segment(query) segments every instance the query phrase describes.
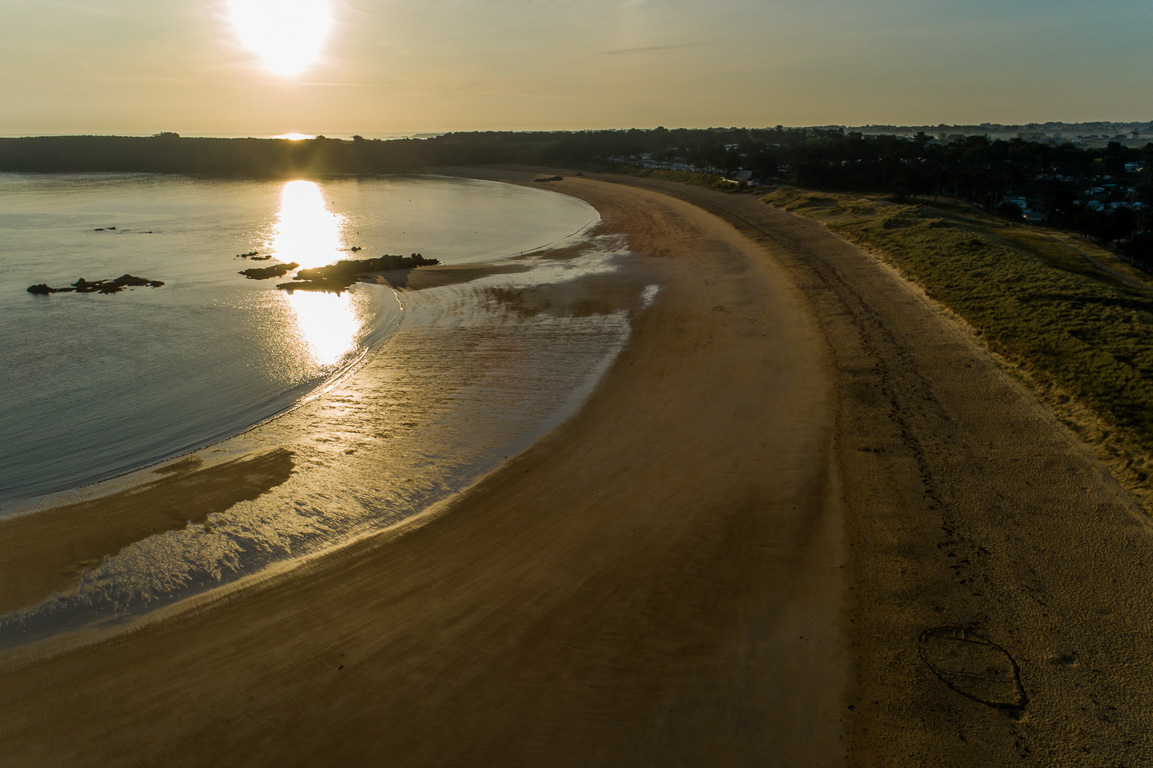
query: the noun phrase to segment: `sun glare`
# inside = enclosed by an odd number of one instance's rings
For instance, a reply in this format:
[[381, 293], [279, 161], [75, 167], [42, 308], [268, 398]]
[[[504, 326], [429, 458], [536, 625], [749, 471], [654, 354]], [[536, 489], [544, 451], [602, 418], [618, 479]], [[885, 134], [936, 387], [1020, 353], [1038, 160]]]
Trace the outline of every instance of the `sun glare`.
[[297, 75], [316, 60], [332, 23], [328, 0], [228, 0], [233, 22], [243, 44], [261, 58], [265, 66], [273, 72], [285, 76]]
[[[348, 256], [342, 232], [345, 218], [328, 210], [322, 188], [313, 181], [295, 180], [285, 183], [282, 189], [281, 204], [276, 223], [266, 246], [279, 262], [296, 262], [306, 268], [328, 265]], [[294, 312], [301, 337], [316, 362], [325, 366], [334, 364], [354, 348], [361, 323], [349, 293], [335, 295], [296, 291], [284, 297]]]
[[349, 292], [338, 295], [296, 291], [286, 297], [294, 313], [300, 335], [315, 362], [323, 367], [333, 365], [354, 349], [361, 322]]
[[281, 205], [276, 222], [267, 246], [275, 258], [283, 263], [295, 262], [306, 268], [323, 266], [347, 257], [342, 232], [345, 222], [344, 216], [328, 211], [321, 188], [315, 182], [303, 180], [285, 182], [281, 195]]

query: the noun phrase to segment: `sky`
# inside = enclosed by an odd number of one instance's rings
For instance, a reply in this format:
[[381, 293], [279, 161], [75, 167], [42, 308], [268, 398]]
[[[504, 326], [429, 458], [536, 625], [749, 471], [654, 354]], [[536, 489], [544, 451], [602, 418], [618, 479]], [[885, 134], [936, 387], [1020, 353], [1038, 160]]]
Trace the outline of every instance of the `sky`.
[[[188, 136], [267, 136], [293, 133], [377, 137], [443, 131], [801, 125], [910, 125], [1153, 120], [1153, 3], [1148, 0], [430, 0], [0, 0], [0, 135], [108, 134], [146, 135], [169, 130]], [[257, 6], [238, 27], [236, 10], [243, 2]], [[283, 74], [284, 58], [299, 72]]]

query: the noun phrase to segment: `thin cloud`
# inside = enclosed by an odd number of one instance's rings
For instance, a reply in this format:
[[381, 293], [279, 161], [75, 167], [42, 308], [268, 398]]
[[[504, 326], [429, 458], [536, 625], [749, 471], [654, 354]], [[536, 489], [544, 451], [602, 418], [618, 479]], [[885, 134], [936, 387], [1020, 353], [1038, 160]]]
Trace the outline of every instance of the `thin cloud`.
[[608, 55], [640, 54], [649, 53], [693, 47], [700, 44], [692, 43], [682, 44], [656, 46], [652, 46], [628, 48], [602, 51], [603, 54]]

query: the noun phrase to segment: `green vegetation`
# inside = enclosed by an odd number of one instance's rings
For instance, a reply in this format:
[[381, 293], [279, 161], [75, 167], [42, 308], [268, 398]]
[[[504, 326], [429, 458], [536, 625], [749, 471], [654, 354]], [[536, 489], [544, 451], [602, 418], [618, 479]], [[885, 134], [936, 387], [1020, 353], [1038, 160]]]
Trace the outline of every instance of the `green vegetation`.
[[734, 187], [732, 183], [728, 181], [721, 175], [709, 173], [655, 169], [645, 169], [627, 166], [610, 169], [612, 172], [644, 178], [649, 178], [678, 183], [704, 187], [721, 191], [732, 191]]
[[[1073, 397], [1108, 425], [1117, 428], [1145, 453], [1153, 453], [1153, 288], [1144, 285], [1139, 272], [1105, 250], [1056, 231], [1013, 225], [968, 206], [912, 201], [901, 204], [878, 195], [864, 196], [810, 192], [783, 188], [767, 196], [764, 202], [823, 221], [834, 231], [884, 257], [966, 321], [986, 340], [991, 349], [1023, 368], [1052, 401]], [[1138, 469], [1137, 483], [1145, 482], [1144, 473]]]

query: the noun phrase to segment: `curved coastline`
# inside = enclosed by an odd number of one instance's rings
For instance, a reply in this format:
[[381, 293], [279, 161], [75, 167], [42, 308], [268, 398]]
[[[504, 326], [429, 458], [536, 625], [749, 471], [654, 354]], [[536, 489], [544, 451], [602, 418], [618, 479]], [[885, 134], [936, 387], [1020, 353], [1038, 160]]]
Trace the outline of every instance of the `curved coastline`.
[[29, 494], [0, 499], [0, 523], [9, 518], [30, 514], [81, 499], [87, 500], [130, 488], [142, 482], [141, 474], [151, 472], [164, 472], [164, 468], [228, 440], [239, 437], [288, 413], [327, 391], [357, 369], [372, 352], [386, 343], [391, 333], [383, 333], [379, 329], [370, 333], [370, 342], [328, 376], [278, 393], [271, 401], [274, 405], [271, 410], [251, 408], [254, 419], [229, 426], [194, 442], [171, 447], [163, 452], [140, 456], [133, 461], [106, 473], [84, 477], [59, 486], [35, 490]]
[[[0, 653], [8, 696], [0, 702], [0, 736], [11, 764], [120, 762], [261, 765], [272, 759], [399, 765], [799, 765], [997, 765], [1042, 755], [1056, 763], [1082, 764], [1087, 752], [1134, 764], [1148, 762], [1147, 719], [1153, 684], [1142, 660], [1151, 641], [1153, 590], [1145, 565], [1153, 527], [1085, 447], [934, 304], [872, 258], [815, 225], [743, 197], [614, 177], [563, 182], [597, 206], [608, 229], [627, 233], [637, 255], [630, 288], [660, 276], [661, 293], [589, 400], [574, 417], [423, 519], [160, 613], [124, 632], [85, 637], [81, 645], [50, 642]], [[923, 662], [925, 637], [973, 638], [1001, 652], [1025, 692], [1021, 712], [957, 694], [946, 671]], [[538, 172], [492, 171], [492, 177], [525, 182]]]
[[[59, 462], [44, 465], [42, 473], [27, 469], [22, 475], [5, 475], [5, 486], [0, 496], [0, 519], [122, 490], [142, 481], [149, 472], [243, 434], [293, 410], [331, 388], [362, 364], [368, 354], [385, 342], [398, 323], [389, 321], [387, 310], [372, 313], [378, 330], [367, 332], [357, 350], [324, 374], [282, 390], [248, 392], [243, 408], [225, 418], [206, 421], [193, 430], [171, 430], [171, 434], [148, 431], [143, 426], [125, 434], [135, 436], [124, 443], [121, 453], [100, 465]], [[579, 229], [563, 234], [540, 248], [552, 248], [578, 237], [597, 223], [596, 210], [582, 203], [591, 216]], [[489, 262], [513, 258], [526, 252], [521, 250], [511, 250], [491, 257]], [[16, 461], [8, 468], [14, 472], [26, 465]], [[400, 293], [393, 291], [393, 296], [401, 306]], [[146, 180], [154, 178], [150, 173], [140, 177]], [[437, 178], [428, 174], [413, 178]], [[480, 184], [494, 184], [477, 179]], [[103, 180], [107, 174], [95, 177]]]
[[[151, 746], [137, 754], [144, 763], [157, 747], [167, 752], [197, 730], [195, 710], [209, 679], [259, 693], [264, 684], [223, 670], [238, 649], [272, 649], [249, 633], [274, 628], [282, 617], [296, 628], [278, 640], [277, 658], [300, 659], [300, 642], [334, 648], [333, 674], [373, 658], [398, 671], [413, 662], [388, 636], [420, 638], [417, 657], [471, 666], [458, 640], [482, 655], [482, 667], [532, 683], [578, 662], [578, 678], [539, 712], [574, 740], [551, 754], [581, 756], [577, 741], [611, 754], [639, 723], [699, 684], [714, 692], [700, 701], [729, 708], [727, 675], [716, 678], [691, 661], [699, 652], [718, 653], [728, 645], [729, 617], [765, 600], [780, 607], [778, 585], [739, 586], [749, 556], [766, 568], [774, 532], [763, 528], [750, 501], [785, 477], [777, 504], [805, 510], [787, 529], [818, 523], [822, 542], [835, 533], [835, 497], [811, 491], [808, 479], [825, 475], [828, 421], [819, 344], [794, 343], [816, 332], [794, 289], [767, 279], [754, 250], [727, 225], [684, 203], [583, 180], [573, 190], [596, 205], [609, 231], [625, 232], [635, 251], [633, 269], [585, 288], [575, 301], [635, 302], [657, 274], [663, 286], [654, 305], [635, 319], [634, 336], [579, 414], [462, 495], [451, 497], [439, 516], [398, 536], [371, 536], [187, 611], [144, 623], [137, 632], [54, 656], [43, 663], [73, 678], [73, 692], [88, 687], [83, 669], [102, 667], [99, 697], [132, 709], [136, 690], [146, 700], [164, 693], [150, 686], [138, 687], [137, 674], [153, 662], [172, 670], [167, 690], [181, 693], [180, 724], [150, 719]], [[556, 706], [582, 706], [584, 682], [617, 669], [643, 690], [652, 673], [680, 683], [654, 698], [624, 698], [642, 706], [614, 723], [615, 736], [589, 731], [595, 721], [564, 717]], [[330, 719], [363, 707], [361, 686], [321, 695], [311, 662], [291, 676], [310, 700], [324, 703], [324, 727], [312, 706], [291, 705], [316, 741], [350, 758], [370, 747]], [[482, 689], [452, 684], [440, 712], [461, 726], [459, 748], [475, 750], [484, 722], [508, 707], [478, 706]], [[530, 666], [506, 666], [524, 650], [526, 624], [543, 618], [564, 636], [604, 635], [575, 659], [560, 645], [549, 653], [535, 644]], [[676, 659], [681, 641], [657, 628], [677, 614], [704, 632], [699, 649], [682, 658], [671, 678], [654, 668], [634, 678], [629, 659]], [[398, 764], [420, 764], [422, 725], [390, 733]], [[734, 437], [730, 415], [775, 394], [788, 412], [747, 420]], [[619, 599], [653, 601], [649, 610], [590, 614], [614, 581]], [[485, 608], [437, 643], [433, 625], [478, 600]], [[778, 330], [754, 356], [719, 337], [742, 337], [759, 326]], [[50, 728], [31, 708], [9, 721], [39, 744]], [[130, 647], [151, 637], [184, 656], [177, 664]], [[618, 657], [613, 649], [646, 637], [673, 645]], [[384, 689], [396, 706], [421, 695], [411, 688], [373, 685], [374, 698]], [[35, 662], [12, 669], [8, 685], [14, 692], [37, 675]], [[68, 740], [90, 758], [103, 750], [96, 737]], [[238, 749], [230, 737], [198, 742], [200, 750]], [[256, 716], [243, 722], [281, 738], [284, 730]], [[446, 670], [425, 680], [464, 683], [472, 676]], [[381, 722], [405, 722], [387, 715], [390, 702], [378, 699], [372, 709]], [[454, 584], [436, 600], [417, 584]], [[821, 562], [811, 574], [817, 583], [837, 575]], [[722, 589], [706, 600], [699, 588], [718, 578]], [[692, 451], [666, 453], [666, 448], [688, 439], [696, 444]], [[727, 381], [725, 397], [712, 397], [718, 373]], [[83, 732], [100, 718], [85, 716], [71, 722]], [[335, 576], [342, 582], [340, 602], [327, 593]], [[268, 692], [282, 703], [266, 712], [284, 711], [286, 691]], [[465, 713], [449, 703], [465, 704], [477, 719], [454, 720]], [[767, 690], [749, 702], [764, 706], [775, 696]], [[123, 729], [105, 733], [114, 743], [131, 736]], [[409, 606], [405, 594], [418, 597], [425, 607]], [[794, 716], [807, 719], [814, 713], [800, 706]], [[545, 293], [538, 306], [551, 305], [556, 296]], [[311, 614], [308, 629], [292, 617]], [[38, 654], [32, 646], [8, 659]], [[670, 517], [666, 511], [679, 508], [693, 513]], [[771, 477], [755, 467], [771, 461]], [[299, 466], [293, 477], [304, 477], [312, 470]], [[733, 522], [745, 533], [732, 540]], [[671, 589], [649, 590], [666, 579]], [[172, 632], [193, 634], [175, 642]], [[508, 694], [503, 683], [489, 693]], [[817, 708], [837, 706], [822, 698]]]
[[[285, 558], [293, 559], [339, 543], [362, 530], [393, 526], [496, 466], [502, 454], [511, 455], [573, 410], [586, 395], [591, 382], [581, 383], [581, 370], [598, 357], [615, 354], [610, 346], [567, 353], [564, 369], [537, 371], [554, 379], [547, 397], [480, 384], [488, 409], [508, 398], [523, 399], [527, 415], [507, 418], [508, 427], [489, 428], [473, 453], [455, 451], [442, 434], [408, 461], [412, 464], [427, 453], [426, 467], [383, 466], [382, 480], [399, 471], [417, 478], [412, 487], [341, 512], [323, 509], [324, 483], [295, 482], [296, 491], [317, 499], [315, 511], [299, 516], [258, 511], [279, 502], [256, 499], [301, 473], [302, 466], [316, 465], [316, 445], [334, 441], [324, 434], [334, 426], [320, 414], [368, 392], [394, 412], [384, 429], [402, 434], [423, 423], [419, 413], [429, 399], [442, 420], [452, 411], [451, 395], [461, 385], [451, 381], [413, 386], [402, 383], [405, 376], [480, 374], [420, 362], [412, 342], [391, 343], [398, 331], [434, 336], [445, 308], [456, 316], [441, 333], [460, 334], [461, 309], [473, 304], [482, 319], [491, 296], [466, 284], [481, 282], [523, 284], [531, 265], [506, 262], [426, 266], [410, 274], [428, 272], [409, 286], [397, 287], [396, 275], [381, 273], [372, 289], [390, 291], [402, 308], [402, 318], [389, 337], [367, 348], [337, 374], [279, 412], [237, 434], [103, 483], [61, 493], [0, 521], [0, 530], [12, 553], [0, 565], [7, 587], [0, 595], [0, 645], [25, 642], [96, 622], [132, 620], [137, 614], [246, 577]], [[585, 236], [600, 219], [595, 215], [584, 227], [553, 242], [545, 267], [560, 259], [569, 266], [585, 263], [597, 246]], [[401, 400], [418, 393], [422, 404], [409, 402], [399, 414], [382, 376], [395, 383]], [[180, 562], [180, 547], [194, 557], [206, 552], [204, 563]], [[405, 365], [389, 361], [398, 354], [416, 362], [408, 372], [397, 372]], [[476, 426], [493, 416], [463, 413]], [[575, 363], [572, 382], [557, 380]], [[254, 516], [268, 520], [260, 530], [248, 520]], [[606, 327], [606, 344], [621, 330]], [[373, 420], [372, 410], [361, 410], [359, 419]], [[406, 322], [414, 306], [421, 317]], [[327, 470], [340, 481], [339, 466]], [[445, 462], [429, 463], [438, 451]], [[151, 584], [141, 577], [155, 569]], [[348, 442], [347, 454], [361, 450]], [[159, 534], [173, 542], [152, 541]], [[436, 299], [423, 291], [436, 288]], [[502, 332], [516, 334], [515, 324]]]

